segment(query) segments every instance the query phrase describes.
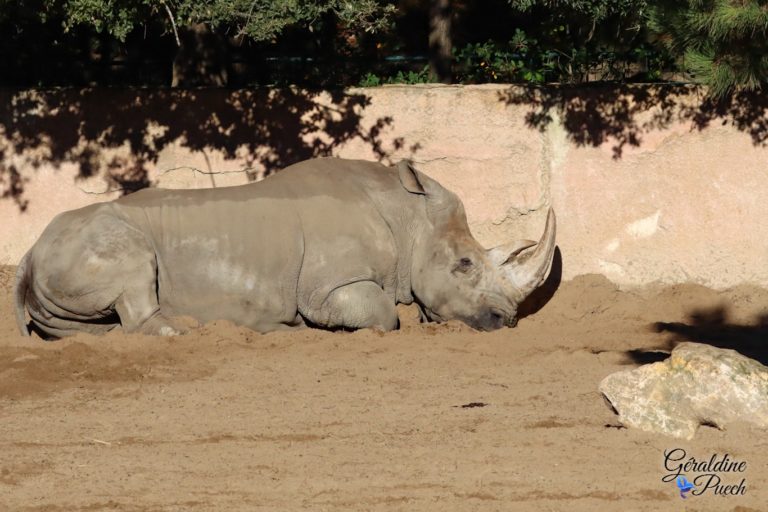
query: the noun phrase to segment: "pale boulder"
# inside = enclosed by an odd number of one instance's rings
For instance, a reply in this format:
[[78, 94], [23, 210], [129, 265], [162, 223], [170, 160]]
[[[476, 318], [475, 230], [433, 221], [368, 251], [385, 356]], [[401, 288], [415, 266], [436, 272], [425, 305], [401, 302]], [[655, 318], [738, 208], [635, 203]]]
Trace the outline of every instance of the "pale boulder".
[[600, 382], [599, 389], [618, 414], [620, 422], [626, 426], [686, 439], [693, 438], [699, 425], [706, 424], [723, 429], [729, 424], [738, 421], [750, 422], [762, 427], [768, 427], [768, 368], [757, 361], [746, 357], [733, 350], [723, 349], [696, 343], [680, 343], [667, 360], [612, 374]]

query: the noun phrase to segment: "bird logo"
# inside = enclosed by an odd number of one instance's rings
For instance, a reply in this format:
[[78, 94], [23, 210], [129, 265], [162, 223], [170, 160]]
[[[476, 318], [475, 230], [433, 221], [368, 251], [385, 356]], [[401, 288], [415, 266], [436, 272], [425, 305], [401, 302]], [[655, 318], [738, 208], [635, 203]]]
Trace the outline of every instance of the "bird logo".
[[693, 484], [688, 481], [684, 476], [678, 476], [676, 483], [679, 489], [681, 498], [686, 499], [686, 494], [695, 488]]

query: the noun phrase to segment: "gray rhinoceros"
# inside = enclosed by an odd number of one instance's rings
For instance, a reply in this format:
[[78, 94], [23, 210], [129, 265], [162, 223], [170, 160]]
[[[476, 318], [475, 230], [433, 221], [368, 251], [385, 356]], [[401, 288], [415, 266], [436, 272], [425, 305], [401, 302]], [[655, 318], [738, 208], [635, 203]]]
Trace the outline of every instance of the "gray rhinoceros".
[[518, 305], [547, 278], [555, 247], [555, 218], [551, 209], [540, 242], [521, 240], [485, 251], [471, 235], [460, 199], [404, 160], [392, 168], [373, 162], [323, 158], [298, 163], [260, 182], [236, 187], [194, 190], [146, 189], [111, 202], [96, 204], [57, 215], [23, 259], [18, 270], [15, 293], [18, 326], [27, 335], [25, 305], [35, 327], [52, 338], [80, 332], [103, 333], [121, 324], [124, 330], [171, 336], [183, 330], [173, 317], [190, 316], [202, 322], [223, 319], [263, 332], [308, 325], [330, 328], [397, 328], [396, 304], [417, 302], [428, 319], [438, 321], [457, 319], [484, 331], [515, 325]]

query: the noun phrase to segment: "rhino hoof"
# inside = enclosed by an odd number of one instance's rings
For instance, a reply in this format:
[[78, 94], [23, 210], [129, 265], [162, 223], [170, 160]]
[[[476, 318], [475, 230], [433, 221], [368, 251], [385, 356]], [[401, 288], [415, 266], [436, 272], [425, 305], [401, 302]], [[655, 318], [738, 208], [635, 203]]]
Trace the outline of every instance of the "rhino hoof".
[[177, 336], [183, 334], [180, 331], [172, 327], [168, 326], [164, 326], [159, 329], [158, 335], [163, 336]]
[[183, 318], [177, 319], [170, 319], [162, 315], [157, 315], [148, 320], [142, 327], [140, 331], [145, 334], [161, 336], [167, 337], [172, 336], [177, 336], [185, 334], [193, 327], [192, 323]]

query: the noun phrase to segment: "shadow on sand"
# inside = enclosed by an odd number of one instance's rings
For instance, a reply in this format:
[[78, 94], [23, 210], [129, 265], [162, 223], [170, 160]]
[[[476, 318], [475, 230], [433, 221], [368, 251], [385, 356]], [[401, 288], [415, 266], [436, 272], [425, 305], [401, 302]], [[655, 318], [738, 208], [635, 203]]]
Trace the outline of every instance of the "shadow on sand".
[[734, 350], [745, 356], [756, 360], [765, 365], [768, 364], [768, 315], [763, 315], [756, 318], [754, 322], [747, 324], [739, 324], [729, 321], [729, 310], [727, 306], [721, 305], [713, 308], [693, 310], [688, 316], [687, 322], [658, 322], [651, 324], [650, 328], [655, 332], [669, 334], [661, 346], [647, 350], [636, 349], [627, 352], [628, 359], [637, 364], [648, 364], [666, 359], [671, 351], [681, 342], [693, 342], [711, 345], [715, 347]]
[[563, 263], [562, 262], [562, 255], [559, 247], [555, 247], [552, 264], [549, 275], [543, 284], [527, 297], [519, 307], [518, 314], [519, 319], [536, 313], [550, 301], [561, 284]]

